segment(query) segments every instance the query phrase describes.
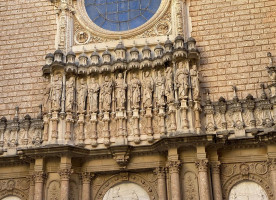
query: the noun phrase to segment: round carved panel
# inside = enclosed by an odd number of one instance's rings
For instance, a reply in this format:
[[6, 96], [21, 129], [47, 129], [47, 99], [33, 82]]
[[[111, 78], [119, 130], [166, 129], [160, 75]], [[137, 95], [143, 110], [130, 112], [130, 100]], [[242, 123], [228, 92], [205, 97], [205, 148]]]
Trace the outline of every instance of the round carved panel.
[[134, 183], [126, 182], [124, 182], [116, 185], [109, 189], [104, 196], [103, 200], [150, 200], [150, 198], [146, 191], [140, 186]]
[[243, 181], [234, 186], [231, 190], [229, 196], [229, 200], [250, 200], [248, 199], [257, 200], [268, 200], [267, 194], [266, 193], [262, 187], [256, 183], [252, 181]]

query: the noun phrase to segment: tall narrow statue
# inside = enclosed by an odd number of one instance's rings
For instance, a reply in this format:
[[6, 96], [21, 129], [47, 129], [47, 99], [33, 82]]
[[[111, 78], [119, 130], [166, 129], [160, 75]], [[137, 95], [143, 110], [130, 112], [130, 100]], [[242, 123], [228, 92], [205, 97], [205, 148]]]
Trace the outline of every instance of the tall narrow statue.
[[132, 79], [130, 80], [129, 91], [129, 95], [130, 103], [132, 108], [137, 109], [140, 107], [141, 93], [140, 89], [141, 87], [141, 83], [139, 79], [138, 79], [136, 74], [135, 73], [132, 75]]
[[125, 109], [126, 99], [126, 92], [127, 84], [126, 84], [122, 73], [119, 73], [117, 79], [115, 81], [115, 92], [116, 104], [117, 110], [123, 110]]
[[58, 75], [54, 76], [53, 81], [51, 92], [50, 96], [51, 96], [52, 108], [55, 112], [56, 111], [60, 110], [61, 106], [61, 102], [62, 86], [62, 78], [61, 74], [56, 74]]
[[112, 81], [110, 81], [108, 76], [105, 76], [104, 82], [101, 86], [100, 95], [100, 99], [101, 107], [104, 112], [106, 112], [110, 111], [111, 107], [112, 95], [112, 91], [113, 85]]
[[90, 84], [88, 86], [88, 93], [89, 103], [90, 107], [89, 108], [90, 112], [96, 113], [98, 110], [98, 96], [100, 88], [99, 84], [96, 82], [94, 77], [92, 77], [91, 80]]
[[188, 97], [188, 85], [189, 87], [188, 80], [188, 69], [184, 66], [183, 62], [180, 62], [178, 66], [178, 68], [176, 72], [176, 85], [178, 89], [179, 100], [180, 99], [184, 99]]
[[80, 84], [78, 88], [77, 95], [78, 93], [78, 112], [83, 113], [85, 110], [85, 105], [87, 94], [87, 85], [84, 79], [82, 77], [80, 80]]
[[195, 65], [193, 65], [192, 69], [190, 71], [191, 80], [192, 92], [193, 100], [198, 100], [199, 98], [200, 93], [199, 88], [200, 88], [199, 81], [199, 77], [197, 69], [197, 66]]
[[50, 81], [46, 86], [45, 91], [44, 89], [43, 104], [43, 111], [44, 113], [48, 113], [49, 112], [51, 108], [50, 109], [51, 105], [50, 103], [51, 101], [51, 89], [52, 85]]
[[144, 108], [148, 108], [152, 107], [153, 88], [154, 86], [153, 80], [148, 71], [147, 72], [146, 70], [145, 75], [143, 83], [143, 102]]
[[157, 98], [156, 100], [157, 106], [161, 106], [161, 107], [165, 105], [165, 80], [160, 71], [158, 71], [158, 73], [157, 77], [155, 81], [156, 93], [156, 98]]
[[67, 80], [66, 89], [66, 111], [71, 111], [73, 110], [74, 100], [75, 86], [75, 82], [74, 77], [70, 77], [68, 81]]
[[173, 82], [172, 69], [173, 68], [170, 67], [166, 68], [165, 73], [166, 80], [165, 83], [165, 95], [167, 99], [167, 102], [170, 103], [174, 102], [174, 89]]

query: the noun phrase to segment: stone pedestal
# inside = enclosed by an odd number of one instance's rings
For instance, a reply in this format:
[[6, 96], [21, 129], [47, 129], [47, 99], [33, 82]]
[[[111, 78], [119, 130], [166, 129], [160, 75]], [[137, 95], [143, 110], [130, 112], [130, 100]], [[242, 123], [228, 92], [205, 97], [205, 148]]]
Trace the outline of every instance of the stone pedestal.
[[171, 197], [172, 200], [181, 200], [181, 196], [180, 185], [179, 173], [180, 161], [176, 160], [177, 161], [169, 161], [167, 166], [169, 170], [170, 177], [170, 181]]
[[59, 172], [60, 178], [60, 182], [61, 194], [61, 198], [59, 199], [64, 200], [68, 200], [69, 198], [69, 182], [72, 171], [71, 169], [61, 169]]
[[90, 172], [84, 172], [81, 174], [82, 182], [82, 200], [90, 200], [91, 194], [91, 180], [93, 176]]
[[165, 168], [163, 167], [158, 167], [155, 171], [156, 175], [157, 173], [158, 185], [158, 194], [159, 200], [167, 200], [167, 194], [166, 181], [166, 177]]
[[44, 180], [46, 177], [45, 173], [42, 171], [37, 171], [35, 172], [34, 173], [35, 184], [34, 189], [34, 200], [43, 200], [43, 188]]
[[216, 162], [211, 164], [212, 176], [212, 180], [213, 192], [214, 200], [222, 200], [222, 193], [220, 177], [220, 163], [218, 162]]
[[196, 162], [196, 166], [198, 167], [198, 174], [199, 192], [200, 200], [211, 200], [210, 195], [210, 191], [208, 175], [208, 160], [206, 159], [201, 159]]

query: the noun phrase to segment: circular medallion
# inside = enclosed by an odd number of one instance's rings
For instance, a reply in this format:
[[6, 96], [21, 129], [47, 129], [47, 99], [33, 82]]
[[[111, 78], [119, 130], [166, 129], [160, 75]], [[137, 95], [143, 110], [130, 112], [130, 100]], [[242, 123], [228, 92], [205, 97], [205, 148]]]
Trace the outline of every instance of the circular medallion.
[[88, 15], [93, 22], [98, 26], [104, 29], [111, 31], [127, 31], [138, 27], [142, 25], [148, 21], [157, 11], [161, 3], [161, 0], [85, 0], [85, 7]]

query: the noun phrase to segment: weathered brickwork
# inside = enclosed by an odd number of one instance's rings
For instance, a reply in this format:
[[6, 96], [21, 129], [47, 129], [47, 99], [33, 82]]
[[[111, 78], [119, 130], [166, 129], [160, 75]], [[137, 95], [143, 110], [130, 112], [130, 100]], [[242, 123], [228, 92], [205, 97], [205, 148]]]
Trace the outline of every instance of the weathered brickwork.
[[238, 94], [240, 98], [245, 98], [249, 92], [255, 97], [260, 97], [260, 83], [267, 82], [269, 78], [265, 67], [268, 65], [267, 52], [271, 52], [275, 57], [276, 53], [276, 0], [271, 0], [191, 0], [190, 14], [192, 22], [192, 36], [196, 39], [198, 47], [200, 47], [202, 56], [200, 69], [203, 76], [202, 87], [210, 89], [211, 95], [216, 102], [221, 95], [228, 99], [233, 99], [232, 85], [236, 85], [238, 90]]
[[0, 0], [0, 69], [0, 106], [1, 116], [14, 115], [16, 106], [20, 106], [20, 113], [23, 114], [30, 113], [30, 114], [38, 112], [38, 106], [41, 102], [43, 89], [43, 79], [41, 75], [41, 68], [44, 63], [44, 58], [48, 51], [54, 51], [54, 47], [56, 28], [56, 23], [53, 5], [49, 0], [9, 0]]

